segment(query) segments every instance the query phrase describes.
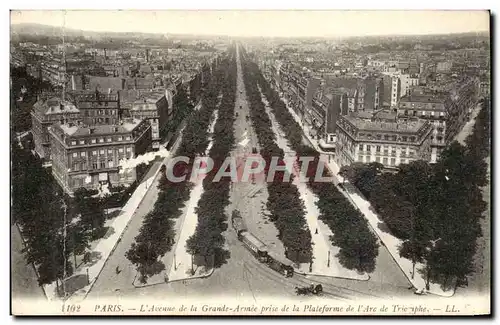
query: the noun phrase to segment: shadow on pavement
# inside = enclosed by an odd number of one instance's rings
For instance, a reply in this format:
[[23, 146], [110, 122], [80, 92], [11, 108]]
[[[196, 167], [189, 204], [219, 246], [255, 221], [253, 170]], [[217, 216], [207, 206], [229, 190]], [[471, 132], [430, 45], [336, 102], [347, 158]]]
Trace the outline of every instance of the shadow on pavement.
[[386, 233], [391, 234], [390, 230], [386, 224], [381, 222], [380, 221], [377, 225], [380, 230]]
[[90, 267], [94, 265], [102, 258], [102, 254], [101, 252], [93, 251], [89, 253], [88, 254], [88, 258], [84, 264], [85, 267]]
[[76, 275], [69, 278], [64, 281], [64, 288], [60, 285], [57, 292], [60, 297], [64, 297], [64, 290], [68, 296], [88, 285], [88, 279], [86, 274], [78, 274], [80, 275]]

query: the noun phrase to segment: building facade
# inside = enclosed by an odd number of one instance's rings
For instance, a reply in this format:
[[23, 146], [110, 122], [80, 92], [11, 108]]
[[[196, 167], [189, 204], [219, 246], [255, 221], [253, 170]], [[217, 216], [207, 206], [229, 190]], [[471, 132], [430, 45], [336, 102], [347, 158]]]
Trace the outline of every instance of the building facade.
[[353, 115], [348, 115], [344, 116], [340, 116], [337, 122], [337, 135], [336, 154], [335, 159], [339, 167], [349, 165], [356, 162], [363, 163], [378, 162], [382, 164], [387, 168], [395, 168], [401, 164], [406, 164], [414, 160], [429, 160], [431, 155], [429, 136], [432, 130], [432, 125], [427, 121], [416, 119], [409, 120], [381, 119], [376, 117], [368, 118], [364, 118]]
[[415, 117], [422, 119], [429, 120], [434, 126], [431, 136], [432, 156], [431, 162], [435, 162], [446, 145], [452, 141], [467, 121], [471, 111], [477, 103], [478, 99], [478, 82], [477, 78], [470, 78], [457, 84], [450, 93], [414, 94], [402, 97], [398, 109], [398, 117], [402, 118]]
[[48, 128], [55, 123], [69, 123], [78, 121], [80, 116], [80, 112], [74, 104], [54, 96], [48, 96], [46, 99], [39, 96], [30, 113], [32, 122], [32, 130], [35, 149], [34, 149], [38, 156], [43, 159], [45, 163], [50, 162], [51, 157], [50, 138]]
[[55, 124], [49, 128], [52, 153], [52, 173], [54, 177], [64, 190], [71, 195], [77, 188], [97, 189], [102, 185], [107, 184], [113, 186], [123, 185], [128, 186], [137, 179], [136, 168], [122, 168], [123, 162], [132, 159], [149, 151], [151, 144], [151, 127], [147, 120], [130, 120], [118, 125], [100, 125], [89, 127], [76, 124]]
[[146, 95], [141, 99], [135, 101], [130, 111], [129, 112], [130, 116], [136, 119], [144, 119], [148, 120], [151, 126], [152, 138], [152, 149], [160, 149], [161, 137], [160, 132], [167, 124], [169, 116], [169, 110], [170, 106], [167, 98], [173, 98], [164, 92], [154, 92]]
[[120, 120], [121, 116], [120, 105], [120, 96], [118, 92], [101, 93], [97, 90], [93, 91], [88, 91], [76, 92], [72, 94], [77, 107], [81, 113], [81, 120], [84, 125], [102, 125], [117, 124]]

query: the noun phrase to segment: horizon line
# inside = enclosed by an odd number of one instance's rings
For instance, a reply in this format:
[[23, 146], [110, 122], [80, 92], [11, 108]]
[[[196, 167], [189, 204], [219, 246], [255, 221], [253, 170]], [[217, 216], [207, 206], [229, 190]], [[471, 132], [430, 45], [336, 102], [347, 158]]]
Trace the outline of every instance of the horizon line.
[[[341, 38], [364, 37], [380, 37], [429, 36], [472, 34], [490, 34], [490, 29], [486, 30], [475, 30], [459, 32], [453, 32], [445, 33], [441, 32], [431, 33], [399, 34], [354, 34], [348, 35], [344, 34], [338, 35], [330, 34], [332, 35], [304, 35], [300, 36], [296, 35], [283, 36], [277, 35], [269, 35], [265, 36], [259, 35], [237, 35], [213, 33], [177, 33], [147, 32], [127, 30], [121, 31], [109, 31], [73, 28], [69, 27], [67, 30], [83, 32], [96, 33], [124, 34], [126, 33], [158, 35], [191, 36], [211, 36], [239, 38], [319, 38]], [[10, 22], [10, 34], [12, 34], [12, 26], [17, 25], [17, 26], [24, 25], [35, 25], [58, 28], [63, 28], [63, 26], [47, 24], [43, 24], [35, 22]]]

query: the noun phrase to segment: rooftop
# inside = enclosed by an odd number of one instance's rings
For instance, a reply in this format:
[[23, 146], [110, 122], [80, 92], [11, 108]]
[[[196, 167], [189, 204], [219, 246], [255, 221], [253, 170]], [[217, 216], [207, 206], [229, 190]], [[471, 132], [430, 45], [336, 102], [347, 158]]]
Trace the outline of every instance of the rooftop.
[[382, 131], [405, 132], [416, 133], [428, 122], [426, 121], [416, 119], [412, 120], [404, 120], [400, 119], [391, 121], [386, 119], [369, 119], [353, 116], [342, 116], [344, 118], [361, 131]]
[[72, 102], [64, 100], [64, 102], [61, 98], [55, 97], [51, 97], [45, 100], [41, 99], [35, 103], [33, 108], [37, 113], [41, 113], [42, 115], [51, 114], [74, 113], [78, 113], [79, 111], [75, 105]]
[[446, 96], [439, 94], [433, 95], [435, 94], [410, 94], [412, 95], [408, 95], [401, 97], [400, 101], [403, 102], [421, 102], [440, 103], [444, 103], [446, 100]]
[[92, 127], [72, 124], [62, 124], [58, 125], [61, 129], [66, 135], [75, 137], [89, 135], [91, 134], [96, 135], [105, 135], [119, 133], [129, 133], [139, 125], [143, 121], [139, 119], [135, 119], [126, 121], [119, 125], [97, 125]]

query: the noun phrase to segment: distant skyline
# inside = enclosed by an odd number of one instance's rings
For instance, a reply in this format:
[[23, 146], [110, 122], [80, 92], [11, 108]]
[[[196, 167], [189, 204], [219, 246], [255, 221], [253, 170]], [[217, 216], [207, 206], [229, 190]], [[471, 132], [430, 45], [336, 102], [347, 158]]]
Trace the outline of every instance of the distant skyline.
[[97, 11], [77, 10], [58, 11], [22, 10], [20, 11], [11, 11], [11, 24], [34, 23], [55, 26], [62, 26], [64, 22], [67, 28], [89, 31], [104, 32], [133, 32], [171, 34], [182, 34], [281, 37], [336, 37], [355, 36], [435, 34], [478, 32], [489, 32], [489, 12], [480, 10], [460, 11], [455, 10], [443, 11], [434, 10], [424, 11], [302, 11], [263, 11], [225, 10], [221, 11], [209, 10], [160, 10], [156, 11], [140, 10], [101, 10]]

